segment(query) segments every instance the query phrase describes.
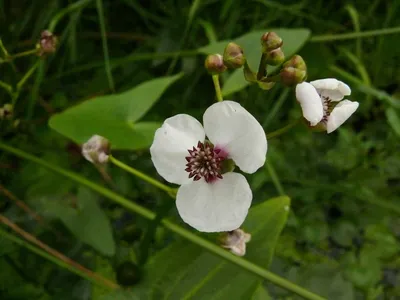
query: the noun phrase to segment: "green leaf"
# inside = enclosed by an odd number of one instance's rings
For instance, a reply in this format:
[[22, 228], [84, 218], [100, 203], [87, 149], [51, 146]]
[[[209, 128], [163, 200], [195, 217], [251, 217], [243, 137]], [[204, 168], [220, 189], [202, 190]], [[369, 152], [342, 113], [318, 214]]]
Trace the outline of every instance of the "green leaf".
[[[297, 29], [267, 29], [248, 33], [232, 41], [241, 46], [252, 70], [254, 71], [258, 69], [258, 65], [261, 54], [261, 50], [260, 39], [263, 34], [268, 31], [275, 31], [284, 41], [282, 48], [287, 58], [298, 52], [308, 39], [310, 36], [310, 30], [301, 28]], [[222, 89], [223, 95], [229, 95], [246, 87], [249, 83], [245, 80], [243, 70], [239, 69], [233, 72], [226, 81]], [[227, 43], [232, 42], [229, 40], [223, 40], [225, 41], [216, 42], [200, 48], [199, 51], [206, 54], [223, 53], [225, 47]], [[273, 71], [276, 67], [268, 69], [268, 72]]]
[[398, 112], [394, 108], [390, 108], [390, 107], [386, 109], [386, 115], [388, 122], [391, 126], [396, 134], [400, 137], [400, 116]]
[[115, 243], [113, 238], [111, 225], [109, 220], [97, 202], [97, 196], [89, 190], [81, 187], [77, 196], [77, 201], [78, 209], [55, 202], [54, 199], [49, 200], [45, 199], [42, 199], [42, 205], [45, 205], [48, 213], [52, 214], [61, 220], [68, 229], [79, 239], [83, 242], [91, 246], [104, 255], [113, 256], [115, 253]]
[[114, 149], [140, 149], [148, 147], [152, 142], [155, 130], [160, 127], [160, 123], [148, 122], [138, 122], [156, 102], [167, 88], [183, 75], [179, 74], [178, 75], [160, 78], [145, 82], [123, 93], [104, 96], [100, 96], [84, 102], [52, 117], [49, 122], [49, 126], [60, 133], [80, 144], [86, 142], [92, 135], [97, 134], [109, 139]]
[[259, 284], [255, 291], [254, 292], [251, 298], [251, 300], [268, 300], [272, 299], [267, 290], [262, 284]]
[[[135, 287], [135, 291], [144, 297], [143, 299], [248, 299], [255, 293], [261, 281], [257, 276], [243, 271], [238, 267], [186, 241], [177, 241], [150, 259], [146, 269], [146, 276], [141, 284]], [[250, 261], [267, 268], [271, 261], [277, 240], [286, 222], [290, 203], [290, 199], [285, 196], [272, 199], [252, 208], [242, 228], [252, 234], [252, 239], [247, 245], [247, 252], [245, 257]]]

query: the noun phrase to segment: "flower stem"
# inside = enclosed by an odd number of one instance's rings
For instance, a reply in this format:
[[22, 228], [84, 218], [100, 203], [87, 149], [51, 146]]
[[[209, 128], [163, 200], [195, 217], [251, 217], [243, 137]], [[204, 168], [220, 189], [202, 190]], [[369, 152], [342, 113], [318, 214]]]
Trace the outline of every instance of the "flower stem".
[[114, 157], [110, 155], [109, 160], [110, 162], [124, 170], [145, 181], [162, 190], [170, 194], [175, 192], [176, 191], [172, 188], [147, 175], [129, 166], [118, 160]]
[[267, 55], [264, 53], [263, 53], [260, 59], [260, 61], [257, 74], [257, 80], [262, 80], [260, 79], [266, 76], [266, 65]]
[[71, 3], [70, 5], [63, 9], [58, 12], [52, 19], [49, 25], [48, 30], [51, 32], [53, 32], [56, 26], [61, 19], [67, 14], [77, 9], [80, 9], [84, 7], [94, 0], [81, 0]]
[[[231, 262], [256, 275], [298, 295], [306, 299], [315, 300], [326, 300], [326, 299], [311, 292], [251, 262], [241, 257], [238, 257], [205, 239], [200, 237], [186, 229], [179, 226], [165, 219], [161, 221], [164, 227], [205, 249], [226, 260]], [[46, 168], [88, 187], [102, 195], [130, 210], [148, 219], [153, 220], [157, 215], [148, 209], [136, 204], [112, 191], [89, 180], [79, 175], [43, 160], [21, 150], [12, 147], [0, 142], [0, 148], [6, 151], [18, 156], [36, 163]]]
[[[55, 250], [47, 246], [6, 218], [0, 215], [0, 221], [15, 231], [29, 241], [31, 241], [39, 247], [36, 247], [25, 241], [13, 235], [8, 233], [0, 227], [0, 237], [3, 237], [21, 246], [26, 248], [32, 252], [48, 260], [62, 268], [66, 269], [76, 274], [81, 277], [86, 279], [102, 287], [106, 287], [112, 290], [120, 287], [117, 284], [86, 268], [74, 261]], [[40, 247], [40, 245], [45, 247]]]
[[277, 130], [267, 134], [267, 139], [273, 138], [278, 136], [284, 133], [296, 125], [302, 119], [298, 119], [296, 120], [295, 120], [283, 127]]
[[383, 35], [400, 33], [400, 27], [396, 27], [392, 28], [388, 28], [375, 30], [365, 31], [347, 33], [341, 34], [319, 35], [314, 36], [310, 38], [309, 42], [328, 42], [340, 40], [354, 39], [359, 38], [363, 38]]
[[31, 55], [35, 54], [39, 51], [36, 49], [37, 48], [33, 49], [22, 52], [12, 55], [6, 55], [5, 59], [1, 60], [0, 63], [6, 63], [11, 61], [17, 58]]
[[217, 74], [212, 76], [213, 81], [216, 94], [218, 103], [223, 101], [223, 98], [220, 85], [219, 79], [219, 75]]

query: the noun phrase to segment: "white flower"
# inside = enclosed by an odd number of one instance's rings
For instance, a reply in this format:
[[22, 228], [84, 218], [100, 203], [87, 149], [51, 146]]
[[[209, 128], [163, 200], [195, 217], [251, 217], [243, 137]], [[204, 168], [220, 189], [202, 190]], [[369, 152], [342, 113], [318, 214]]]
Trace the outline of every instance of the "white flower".
[[[267, 150], [267, 142], [265, 133], [257, 120], [238, 103], [231, 101], [222, 101], [214, 104], [207, 109], [203, 116], [204, 127], [194, 118], [185, 114], [179, 114], [167, 119], [160, 128], [156, 131], [154, 140], [150, 149], [152, 160], [158, 173], [168, 182], [181, 185], [177, 194], [176, 203], [179, 214], [186, 223], [200, 231], [209, 232], [231, 231], [240, 227], [246, 216], [252, 200], [252, 193], [249, 185], [244, 176], [238, 173], [230, 172], [222, 174], [222, 166], [227, 159], [232, 159], [241, 170], [247, 173], [253, 173], [264, 164]], [[204, 140], [207, 135], [208, 141]]]
[[251, 239], [251, 234], [247, 233], [241, 229], [237, 229], [227, 233], [223, 236], [221, 243], [222, 242], [221, 246], [224, 248], [228, 249], [234, 254], [238, 256], [244, 256], [246, 252], [246, 243], [248, 243]]
[[[359, 103], [341, 99], [351, 94], [351, 90], [349, 86], [344, 83], [333, 78], [327, 78], [299, 84], [296, 87], [296, 97], [301, 106], [304, 118], [309, 121], [311, 126], [315, 126], [318, 124], [322, 124], [326, 129], [329, 134], [334, 131], [339, 127], [357, 110]], [[340, 102], [336, 104], [336, 106], [334, 102]]]

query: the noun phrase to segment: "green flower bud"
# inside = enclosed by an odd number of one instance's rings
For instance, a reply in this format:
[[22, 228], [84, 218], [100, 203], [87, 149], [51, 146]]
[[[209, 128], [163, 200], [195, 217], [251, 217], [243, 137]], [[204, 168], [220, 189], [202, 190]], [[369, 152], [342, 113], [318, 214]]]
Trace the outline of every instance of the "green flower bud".
[[267, 53], [271, 51], [281, 47], [283, 43], [282, 39], [274, 32], [266, 32], [266, 33], [262, 35], [261, 39], [262, 51], [263, 53]]
[[246, 60], [241, 47], [235, 43], [231, 42], [226, 47], [224, 51], [223, 60], [225, 65], [229, 68], [234, 69], [241, 68], [244, 64]]
[[269, 65], [275, 66], [280, 64], [284, 61], [285, 57], [283, 52], [281, 48], [280, 47], [267, 53], [266, 63]]
[[306, 79], [307, 73], [305, 70], [298, 69], [293, 67], [286, 67], [282, 69], [280, 73], [281, 81], [284, 85], [291, 86], [293, 86], [304, 81]]
[[291, 59], [284, 63], [283, 65], [284, 69], [286, 67], [293, 67], [297, 69], [304, 70], [302, 71], [307, 71], [306, 63], [300, 55], [294, 55]]
[[83, 144], [82, 149], [82, 154], [85, 158], [87, 160], [92, 163], [97, 164], [104, 164], [108, 162], [110, 151], [110, 143], [107, 139], [103, 137], [98, 135], [93, 135], [87, 142]]
[[211, 55], [208, 55], [205, 61], [205, 67], [210, 74], [213, 75], [220, 74], [224, 72], [227, 68], [224, 63], [223, 57], [219, 54], [215, 54]]
[[11, 119], [13, 115], [13, 108], [12, 104], [6, 104], [1, 108], [0, 109], [0, 119]]

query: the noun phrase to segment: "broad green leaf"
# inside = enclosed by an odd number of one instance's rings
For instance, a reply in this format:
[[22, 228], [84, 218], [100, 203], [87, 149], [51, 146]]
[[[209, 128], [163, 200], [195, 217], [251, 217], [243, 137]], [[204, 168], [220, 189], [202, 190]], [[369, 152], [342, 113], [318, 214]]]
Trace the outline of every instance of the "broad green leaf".
[[148, 122], [138, 122], [155, 103], [169, 86], [181, 77], [181, 74], [160, 78], [145, 82], [123, 93], [97, 97], [86, 101], [63, 112], [52, 117], [49, 122], [50, 127], [78, 143], [85, 143], [92, 135], [97, 134], [105, 137], [109, 139], [114, 149], [140, 149], [148, 147], [152, 142], [155, 130], [160, 127], [160, 123]]
[[397, 111], [393, 108], [387, 108], [386, 111], [386, 115], [388, 122], [391, 126], [395, 133], [400, 137], [400, 115], [398, 111]]
[[110, 256], [114, 255], [115, 251], [115, 245], [110, 222], [106, 215], [97, 202], [97, 197], [89, 190], [81, 188], [77, 196], [77, 201], [78, 209], [55, 202], [54, 199], [49, 200], [45, 199], [42, 199], [42, 205], [46, 205], [47, 212], [60, 219], [69, 230], [79, 239], [83, 242], [91, 246], [102, 254]]
[[[249, 64], [253, 71], [257, 71], [261, 53], [260, 37], [267, 31], [275, 31], [283, 40], [283, 46], [282, 48], [286, 57], [289, 57], [296, 53], [303, 46], [310, 36], [310, 31], [307, 29], [300, 28], [298, 29], [267, 29], [248, 33], [234, 40], [233, 41], [242, 47]], [[222, 91], [224, 95], [229, 95], [246, 87], [249, 83], [244, 78], [242, 69], [238, 69], [232, 73], [224, 84]], [[212, 43], [197, 50], [206, 54], [223, 53], [225, 46], [232, 40], [225, 40], [220, 42]], [[274, 70], [274, 68], [269, 68], [268, 71]]]
[[[239, 267], [220, 258], [187, 241], [177, 241], [150, 259], [146, 269], [146, 275], [143, 282], [135, 287], [135, 291], [144, 299], [250, 299], [257, 289], [261, 281], [257, 276], [243, 270]], [[276, 242], [286, 222], [289, 209], [290, 201], [289, 197], [277, 197], [252, 208], [242, 228], [252, 234], [252, 240], [247, 245], [247, 252], [245, 258], [259, 265], [267, 268], [271, 262]]]
[[[115, 273], [110, 261], [102, 257], [98, 256], [95, 259], [96, 264], [95, 271], [98, 274], [110, 280], [115, 282]], [[109, 293], [109, 288], [107, 287], [102, 286], [98, 285], [93, 285], [91, 299], [94, 300], [102, 299], [104, 295], [110, 294]]]
[[269, 294], [266, 288], [261, 284], [260, 283], [254, 292], [251, 298], [251, 300], [268, 300], [272, 299]]

